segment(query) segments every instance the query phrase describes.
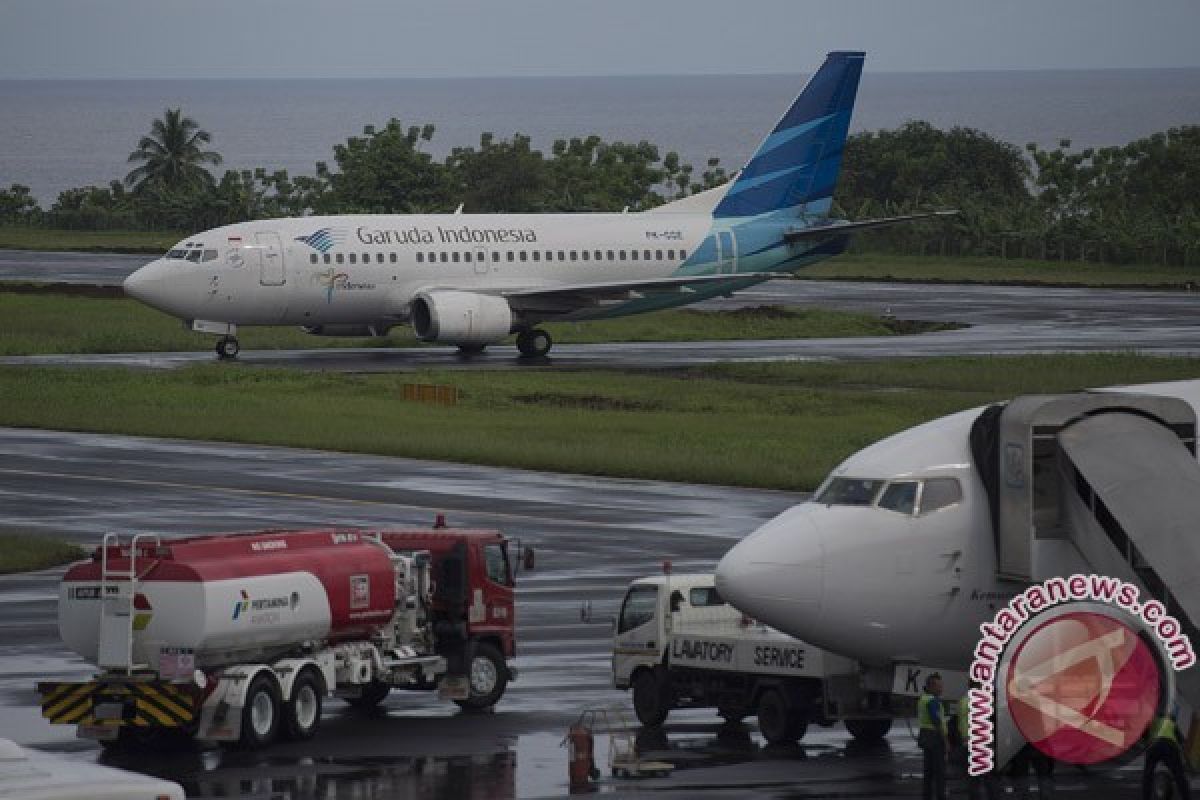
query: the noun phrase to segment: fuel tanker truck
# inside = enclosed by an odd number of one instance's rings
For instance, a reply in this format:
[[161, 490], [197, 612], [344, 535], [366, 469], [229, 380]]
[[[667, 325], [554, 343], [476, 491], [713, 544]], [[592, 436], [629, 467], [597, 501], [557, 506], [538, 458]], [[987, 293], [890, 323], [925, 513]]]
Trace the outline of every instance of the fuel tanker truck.
[[91, 681], [39, 683], [43, 716], [54, 723], [75, 724], [81, 737], [136, 745], [186, 737], [256, 749], [280, 738], [305, 739], [317, 733], [325, 698], [338, 697], [357, 707], [373, 708], [393, 690], [433, 690], [467, 710], [491, 708], [515, 676], [513, 576], [505, 538], [497, 531], [436, 528], [370, 532], [359, 530], [266, 531], [165, 540], [142, 533], [125, 542], [109, 533], [90, 559], [68, 567], [59, 590], [58, 622], [64, 644], [99, 670]]

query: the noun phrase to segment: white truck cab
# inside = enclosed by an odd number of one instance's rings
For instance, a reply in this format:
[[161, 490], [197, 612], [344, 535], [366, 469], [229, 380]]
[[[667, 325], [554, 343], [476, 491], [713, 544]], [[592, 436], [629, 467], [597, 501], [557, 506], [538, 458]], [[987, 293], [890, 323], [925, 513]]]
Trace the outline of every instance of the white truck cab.
[[[710, 707], [731, 722], [756, 713], [761, 733], [772, 744], [792, 742], [802, 738], [809, 722], [830, 725], [851, 705], [839, 701], [830, 693], [831, 683], [857, 684], [858, 670], [856, 662], [820, 649], [752, 620], [724, 601], [716, 590], [713, 574], [667, 574], [636, 579], [628, 589], [615, 622], [612, 664], [614, 685], [619, 689], [632, 689], [635, 712], [644, 726], [660, 725], [674, 707]], [[874, 709], [870, 718], [846, 719], [847, 727], [856, 738], [877, 739], [888, 733], [891, 716]], [[862, 709], [857, 699], [852, 708]]]

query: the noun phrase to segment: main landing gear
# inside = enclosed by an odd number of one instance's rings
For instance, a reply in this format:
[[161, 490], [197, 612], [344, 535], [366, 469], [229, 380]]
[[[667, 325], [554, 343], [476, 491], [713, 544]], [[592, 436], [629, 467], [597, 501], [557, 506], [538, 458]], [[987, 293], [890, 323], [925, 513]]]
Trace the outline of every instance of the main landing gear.
[[519, 332], [516, 341], [517, 348], [523, 358], [534, 358], [543, 357], [548, 354], [553, 345], [553, 341], [549, 333], [542, 329], [527, 329]]
[[236, 358], [240, 350], [240, 346], [237, 338], [232, 336], [224, 336], [217, 341], [215, 350], [220, 360], [231, 360]]

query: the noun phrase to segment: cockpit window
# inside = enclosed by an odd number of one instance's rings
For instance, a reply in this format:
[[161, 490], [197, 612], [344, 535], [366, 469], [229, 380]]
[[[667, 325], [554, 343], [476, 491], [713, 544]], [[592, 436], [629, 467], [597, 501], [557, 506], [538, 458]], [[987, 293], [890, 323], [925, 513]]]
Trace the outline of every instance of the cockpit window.
[[829, 505], [868, 506], [873, 503], [884, 481], [852, 478], [832, 478], [816, 498], [817, 502]]
[[200, 262], [202, 254], [202, 251], [198, 249], [192, 249], [187, 252], [186, 259], [191, 262]]
[[878, 503], [879, 507], [907, 515], [911, 515], [916, 505], [919, 483], [915, 481], [899, 481], [890, 483], [881, 495]]
[[166, 254], [166, 258], [171, 259], [184, 259], [186, 255], [186, 251], [183, 249], [172, 249]]
[[962, 498], [962, 490], [958, 479], [950, 477], [934, 478], [926, 480], [922, 494], [920, 508], [920, 515], [928, 514], [958, 503]]
[[218, 251], [214, 249], [207, 249], [203, 251], [202, 261], [207, 262], [216, 260], [218, 256]]

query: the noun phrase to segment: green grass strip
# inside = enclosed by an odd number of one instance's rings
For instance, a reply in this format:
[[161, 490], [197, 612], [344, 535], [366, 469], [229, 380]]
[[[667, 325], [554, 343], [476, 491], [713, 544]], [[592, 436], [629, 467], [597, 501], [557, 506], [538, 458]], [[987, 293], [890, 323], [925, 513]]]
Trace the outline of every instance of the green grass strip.
[[[103, 369], [0, 368], [0, 425], [293, 446], [588, 474], [802, 490], [813, 489], [831, 468], [851, 453], [891, 433], [948, 413], [1025, 393], [1067, 391], [1088, 387], [1199, 377], [1200, 360], [1104, 354], [913, 360], [854, 363], [721, 365], [661, 373], [530, 371], [496, 372], [450, 371], [359, 376], [214, 364], [168, 372]], [[457, 406], [437, 406], [402, 400], [406, 382], [455, 386], [460, 397]]]
[[1146, 265], [1119, 265], [1072, 261], [1049, 261], [987, 257], [910, 256], [874, 253], [856, 253], [838, 257], [801, 270], [797, 277], [808, 279], [863, 280], [886, 281], [1101, 287], [1149, 287], [1193, 289], [1200, 285], [1200, 269]]
[[171, 232], [123, 231], [81, 231], [4, 225], [0, 227], [0, 249], [16, 249], [50, 251], [74, 251], [161, 254], [172, 246], [187, 235]]
[[45, 569], [65, 564], [86, 557], [86, 551], [76, 545], [45, 536], [25, 533], [10, 533], [0, 532], [0, 574], [7, 574]]

